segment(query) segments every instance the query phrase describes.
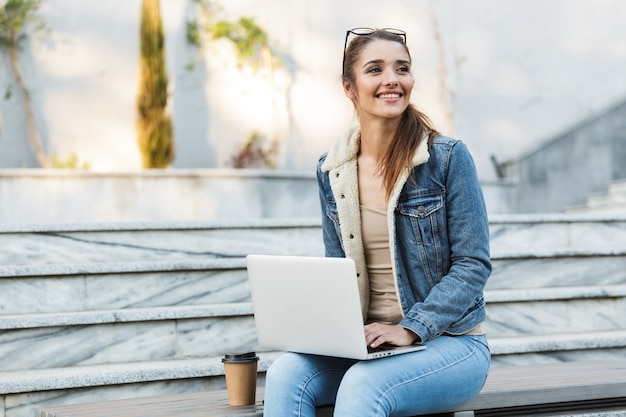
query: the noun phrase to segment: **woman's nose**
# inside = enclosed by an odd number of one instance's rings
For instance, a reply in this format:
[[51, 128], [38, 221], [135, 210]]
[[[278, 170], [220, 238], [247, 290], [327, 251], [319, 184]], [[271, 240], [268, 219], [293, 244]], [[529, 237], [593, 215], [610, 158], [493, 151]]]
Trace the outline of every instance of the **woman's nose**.
[[384, 84], [387, 85], [398, 85], [399, 81], [398, 80], [397, 73], [396, 75], [395, 71], [391, 71], [387, 72]]

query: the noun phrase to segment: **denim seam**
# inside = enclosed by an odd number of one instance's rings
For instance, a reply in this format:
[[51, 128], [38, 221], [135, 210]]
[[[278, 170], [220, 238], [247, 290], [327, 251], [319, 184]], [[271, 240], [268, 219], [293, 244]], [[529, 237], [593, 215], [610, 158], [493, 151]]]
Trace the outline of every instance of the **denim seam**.
[[302, 416], [302, 411], [303, 397], [307, 387], [312, 380], [316, 377], [324, 373], [331, 372], [340, 371], [344, 371], [344, 369], [342, 368], [334, 368], [330, 369], [325, 369], [317, 372], [310, 376], [304, 383], [300, 394], [299, 403], [298, 416]]
[[[385, 398], [389, 392], [398, 387], [409, 383], [423, 378], [432, 374], [448, 368], [461, 362], [465, 361], [476, 354], [478, 350], [476, 345], [477, 341], [475, 337], [469, 336], [473, 341], [472, 349], [469, 353], [456, 361], [449, 363], [448, 365], [433, 371], [423, 374], [418, 377], [407, 380], [397, 384], [387, 390], [381, 395], [381, 399]], [[381, 411], [380, 406], [383, 402], [379, 400], [376, 412], [377, 416]], [[459, 336], [462, 337], [467, 337], [465, 336]]]

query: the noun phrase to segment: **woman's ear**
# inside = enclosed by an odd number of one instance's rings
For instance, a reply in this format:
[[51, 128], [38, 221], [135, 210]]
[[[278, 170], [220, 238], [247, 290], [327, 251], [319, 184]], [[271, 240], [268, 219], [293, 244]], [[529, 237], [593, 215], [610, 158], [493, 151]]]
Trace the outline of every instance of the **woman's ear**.
[[353, 88], [352, 84], [348, 81], [344, 79], [342, 82], [345, 95], [349, 98], [353, 100], [356, 99], [356, 93]]

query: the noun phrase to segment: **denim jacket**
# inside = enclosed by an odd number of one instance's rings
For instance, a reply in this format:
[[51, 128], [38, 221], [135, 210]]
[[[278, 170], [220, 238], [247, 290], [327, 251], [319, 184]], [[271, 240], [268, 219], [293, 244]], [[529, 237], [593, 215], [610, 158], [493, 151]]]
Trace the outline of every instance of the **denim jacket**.
[[[491, 272], [488, 222], [484, 200], [472, 158], [463, 142], [439, 135], [429, 148], [426, 139], [422, 140], [413, 158], [412, 180], [408, 171], [398, 179], [389, 200], [387, 212], [393, 275], [403, 318], [399, 324], [417, 334], [423, 342], [442, 334], [460, 335], [469, 331], [485, 320], [485, 304], [482, 291]], [[361, 230], [356, 159], [360, 144], [360, 131], [357, 127], [320, 158], [317, 168], [317, 175], [322, 213], [322, 226], [326, 257], [349, 257], [355, 261], [363, 315], [365, 320], [369, 304], [369, 286]]]

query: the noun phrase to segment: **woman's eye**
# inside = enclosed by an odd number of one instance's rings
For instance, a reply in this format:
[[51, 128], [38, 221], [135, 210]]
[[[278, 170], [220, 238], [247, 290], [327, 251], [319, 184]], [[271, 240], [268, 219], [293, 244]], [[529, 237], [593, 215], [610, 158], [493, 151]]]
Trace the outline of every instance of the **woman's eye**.
[[377, 67], [373, 67], [369, 69], [368, 72], [373, 73], [371, 72], [376, 73], [381, 72], [381, 69]]
[[400, 72], [410, 72], [410, 68], [406, 66], [402, 66], [397, 69]]

